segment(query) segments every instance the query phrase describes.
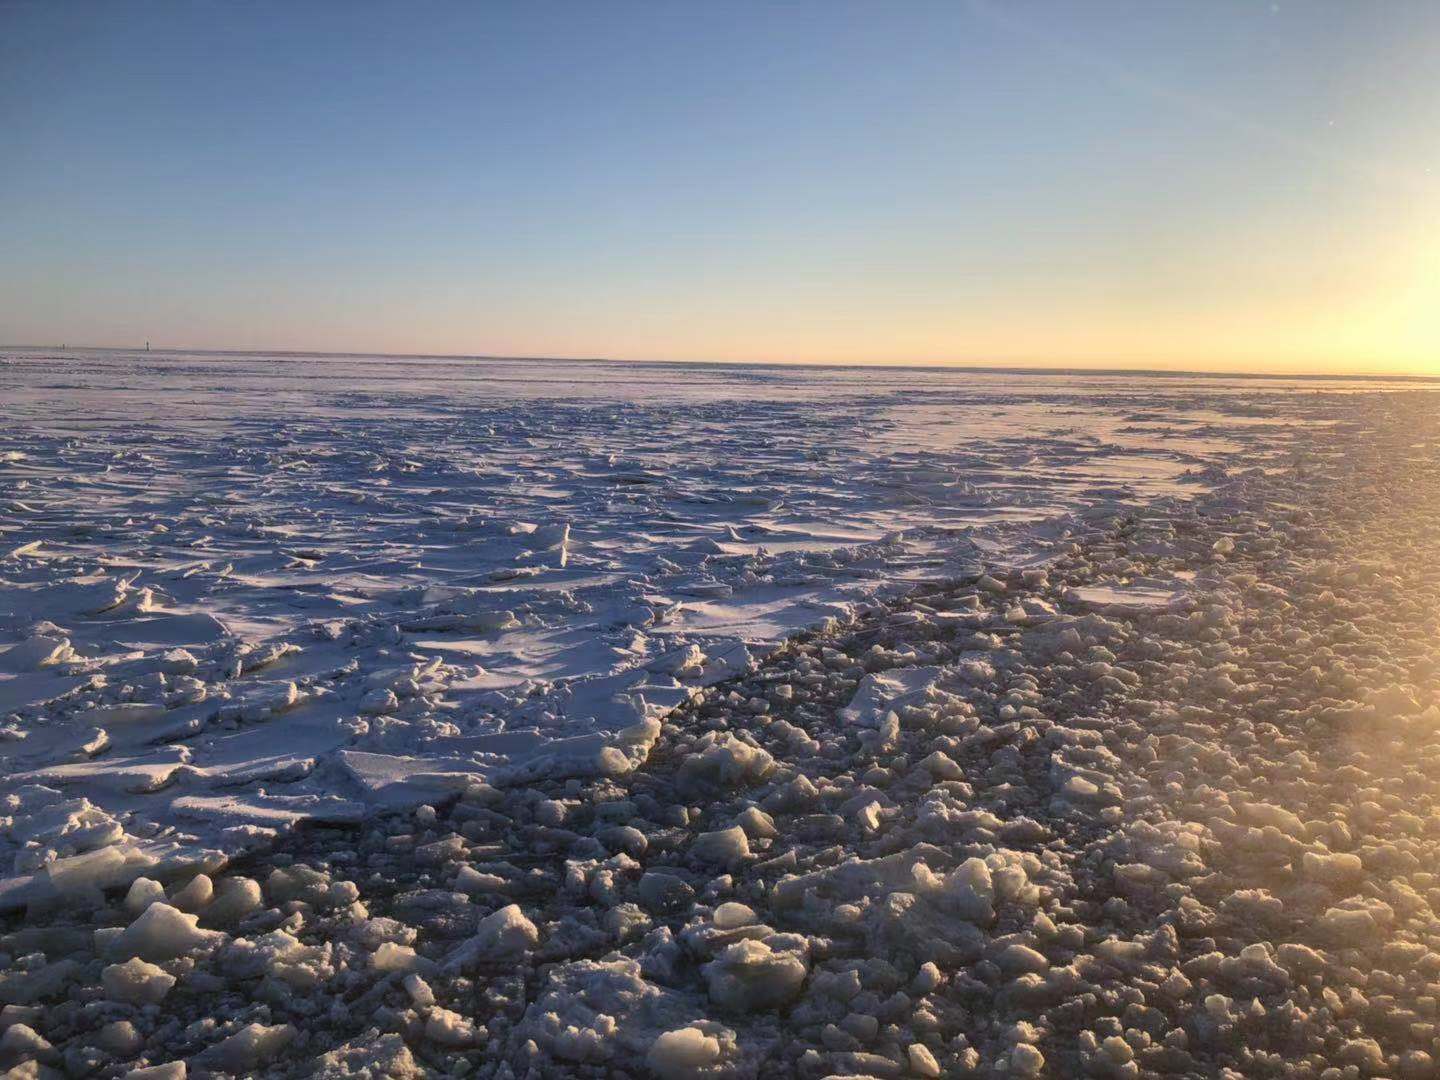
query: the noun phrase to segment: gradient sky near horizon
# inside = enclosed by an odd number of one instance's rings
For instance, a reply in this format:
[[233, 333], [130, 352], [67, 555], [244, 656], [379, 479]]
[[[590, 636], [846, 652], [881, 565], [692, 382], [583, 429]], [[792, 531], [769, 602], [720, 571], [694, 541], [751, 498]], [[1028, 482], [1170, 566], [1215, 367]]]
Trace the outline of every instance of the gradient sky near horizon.
[[1132, 366], [1262, 370], [1440, 372], [1440, 2], [1104, 2], [603, 2], [0, 2], [0, 341], [668, 359]]

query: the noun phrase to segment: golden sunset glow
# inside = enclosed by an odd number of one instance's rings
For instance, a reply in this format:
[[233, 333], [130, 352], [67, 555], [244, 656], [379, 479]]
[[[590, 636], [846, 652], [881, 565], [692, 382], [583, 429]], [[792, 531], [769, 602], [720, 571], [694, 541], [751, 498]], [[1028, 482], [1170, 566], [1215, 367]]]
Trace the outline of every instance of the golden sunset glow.
[[[73, 6], [40, 16], [24, 4], [3, 15], [12, 51], [0, 72], [0, 102], [14, 102], [0, 191], [10, 222], [0, 280], [0, 341], [465, 355], [822, 363], [1072, 366], [1291, 372], [1437, 373], [1440, 225], [1440, 96], [1434, 92], [1440, 10], [1429, 4], [1194, 3], [1161, 10], [1120, 0], [1062, 6], [916, 0], [894, 12], [867, 5], [695, 5], [661, 15], [600, 5], [558, 21], [512, 4], [415, 21], [382, 6], [340, 22], [322, 50], [303, 45], [322, 25], [304, 11], [278, 44], [263, 20], [236, 18], [221, 31], [198, 13]], [[59, 87], [47, 81], [53, 56], [75, 75]]]

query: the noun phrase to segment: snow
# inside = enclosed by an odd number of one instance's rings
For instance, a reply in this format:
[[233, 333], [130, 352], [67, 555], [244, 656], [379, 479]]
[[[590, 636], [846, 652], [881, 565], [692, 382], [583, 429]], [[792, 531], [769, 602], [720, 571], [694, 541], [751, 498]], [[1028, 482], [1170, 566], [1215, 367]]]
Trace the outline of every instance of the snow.
[[0, 1068], [290, 1075], [645, 1075], [1248, 1075], [1285, 1070], [1421, 1077], [1433, 1071], [1435, 936], [1433, 546], [1432, 408], [1417, 395], [1298, 393], [1295, 385], [1214, 380], [701, 369], [390, 361], [18, 355], [0, 358], [16, 419], [0, 437], [0, 907], [0, 1003]]
[[[635, 768], [654, 742], [654, 722], [705, 686], [744, 670], [791, 631], [845, 621], [894, 590], [987, 567], [1043, 562], [1074, 520], [1199, 495], [1238, 450], [1250, 465], [1283, 456], [1302, 426], [1331, 418], [1323, 400], [1301, 402], [1290, 383], [1266, 384], [1275, 425], [1236, 395], [1255, 384], [911, 371], [865, 372], [416, 360], [12, 352], [0, 356], [0, 383], [11, 409], [0, 457], [0, 499], [12, 507], [0, 534], [0, 731], [9, 768], [0, 793], [59, 792], [7, 810], [0, 859], [13, 863], [0, 903], [42, 896], [59, 882], [32, 876], [45, 863], [113, 844], [126, 858], [74, 878], [84, 888], [138, 875], [149, 859], [206, 868], [305, 819], [350, 820], [374, 807], [440, 799], [478, 780], [521, 785], [542, 776], [612, 776]], [[1179, 602], [1187, 586], [1161, 581], [1086, 596], [1103, 607]], [[697, 785], [763, 767], [720, 744], [693, 767]], [[34, 821], [74, 804], [50, 840]], [[85, 837], [85, 818], [111, 815], [105, 836]]]

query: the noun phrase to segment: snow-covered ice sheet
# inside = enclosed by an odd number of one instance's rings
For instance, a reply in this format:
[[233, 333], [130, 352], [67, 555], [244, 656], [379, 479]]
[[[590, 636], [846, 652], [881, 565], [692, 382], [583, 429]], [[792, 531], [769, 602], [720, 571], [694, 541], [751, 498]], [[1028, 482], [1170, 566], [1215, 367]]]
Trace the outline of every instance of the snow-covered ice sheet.
[[894, 590], [999, 563], [1044, 560], [1077, 515], [1132, 513], [1198, 492], [1228, 469], [1277, 462], [1305, 424], [1344, 422], [1342, 383], [911, 370], [769, 368], [521, 361], [10, 351], [0, 357], [0, 700], [0, 903], [42, 893], [65, 881], [122, 880], [166, 860], [216, 864], [301, 819], [352, 821], [377, 806], [442, 798], [475, 782], [627, 771], [644, 757], [666, 712], [704, 686], [746, 669], [754, 655], [795, 630], [842, 618]]

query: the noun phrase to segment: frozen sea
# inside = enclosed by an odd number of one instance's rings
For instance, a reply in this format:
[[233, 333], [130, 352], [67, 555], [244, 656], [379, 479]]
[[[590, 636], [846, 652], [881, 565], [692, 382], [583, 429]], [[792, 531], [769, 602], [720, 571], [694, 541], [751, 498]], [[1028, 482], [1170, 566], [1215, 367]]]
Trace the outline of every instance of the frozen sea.
[[[483, 359], [0, 350], [0, 903], [15, 903], [76, 882], [117, 882], [165, 863], [216, 865], [301, 820], [355, 821], [378, 807], [437, 801], [474, 783], [625, 772], [644, 757], [668, 709], [741, 670], [791, 632], [841, 621], [909, 586], [1050, 559], [1083, 517], [1156, 514], [1238, 470], [1275, 468], [1315, 428], [1345, 423], [1349, 394], [1387, 388], [1376, 382], [883, 368], [811, 368]], [[1140, 584], [1135, 602], [1163, 603], [1175, 583]]]

